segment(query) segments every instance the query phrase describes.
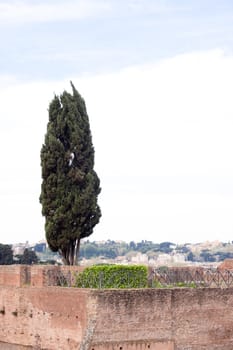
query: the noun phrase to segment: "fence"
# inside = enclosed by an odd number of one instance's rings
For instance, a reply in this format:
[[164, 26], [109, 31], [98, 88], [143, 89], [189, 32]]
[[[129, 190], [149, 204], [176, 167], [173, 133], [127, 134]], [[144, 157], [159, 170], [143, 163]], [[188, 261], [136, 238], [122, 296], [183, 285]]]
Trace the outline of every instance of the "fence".
[[51, 286], [62, 286], [84, 288], [95, 288], [99, 289], [114, 288], [147, 288], [147, 272], [146, 267], [144, 270], [134, 271], [101, 271], [92, 270], [88, 271], [88, 269], [81, 274], [76, 271], [63, 270], [55, 269], [48, 269], [46, 272], [46, 285]]
[[[179, 287], [202, 288], [228, 288], [233, 287], [233, 271], [229, 270], [205, 269], [200, 268], [196, 269], [187, 269], [179, 268], [173, 269], [168, 268], [164, 270], [158, 269], [151, 270], [148, 275], [148, 282], [146, 287], [142, 274], [142, 283], [138, 284], [137, 288], [143, 288], [147, 287], [152, 288], [170, 288]], [[75, 271], [54, 269], [48, 269], [46, 272], [46, 281], [48, 286], [61, 286], [85, 288], [134, 288], [133, 283], [134, 276], [132, 272], [125, 275], [121, 278], [118, 272], [113, 272], [110, 276], [102, 272], [94, 275], [90, 275], [84, 279], [78, 279], [79, 272]]]
[[215, 269], [178, 269], [167, 269], [163, 270], [159, 269], [155, 269], [150, 272], [149, 279], [149, 287], [177, 287], [212, 288], [216, 287], [221, 288], [226, 288], [233, 287], [233, 271], [229, 270], [222, 270], [222, 271]]
[[71, 287], [75, 285], [75, 282], [77, 277], [79, 273], [78, 271], [72, 270], [68, 268], [69, 269], [64, 269], [56, 268], [58, 269], [51, 268], [44, 271], [46, 283], [44, 283], [48, 286], [56, 286]]

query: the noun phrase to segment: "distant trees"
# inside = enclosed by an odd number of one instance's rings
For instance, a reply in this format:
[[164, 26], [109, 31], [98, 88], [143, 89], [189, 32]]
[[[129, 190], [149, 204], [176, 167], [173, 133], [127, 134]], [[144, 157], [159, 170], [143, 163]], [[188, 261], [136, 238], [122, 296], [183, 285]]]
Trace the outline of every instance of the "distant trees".
[[173, 249], [170, 247], [175, 244], [171, 243], [172, 242], [162, 242], [161, 244], [160, 242], [159, 249], [160, 251], [167, 254], [171, 252]]
[[35, 252], [26, 248], [24, 251], [25, 252], [21, 255], [17, 255], [17, 263], [20, 264], [27, 264], [25, 265], [37, 264], [38, 262], [38, 258]]
[[212, 262], [216, 261], [216, 259], [211, 252], [207, 249], [203, 250], [202, 250], [200, 254], [200, 258], [205, 262]]
[[98, 244], [97, 242], [93, 242], [85, 241], [81, 246], [80, 253], [80, 257], [88, 259], [94, 257], [98, 257], [103, 256], [101, 257], [113, 259], [118, 256], [123, 256], [131, 252], [139, 252], [143, 254], [148, 253], [146, 254], [157, 253], [168, 253], [172, 251], [172, 247], [175, 244], [168, 242], [163, 242], [159, 244], [151, 242], [152, 241], [142, 240], [141, 242], [137, 242], [131, 241], [129, 244], [125, 242], [117, 242], [109, 240], [103, 243]]
[[85, 241], [81, 246], [80, 253], [80, 257], [88, 259], [93, 258], [101, 257], [106, 258], [113, 258], [119, 256], [126, 256], [126, 258], [133, 256], [136, 252], [140, 253], [145, 254], [150, 258], [155, 258], [162, 254], [183, 254], [186, 260], [192, 262], [217, 262], [229, 258], [233, 259], [233, 245], [232, 246], [232, 251], [229, 251], [229, 246], [226, 247], [222, 246], [223, 251], [219, 250], [218, 251], [206, 249], [199, 250], [193, 251], [190, 244], [184, 244], [176, 245], [170, 242], [154, 243], [150, 241], [143, 240], [140, 242], [136, 242], [132, 241], [129, 243], [124, 242], [112, 241], [109, 240], [102, 243]]
[[22, 264], [27, 264], [38, 263], [38, 258], [35, 252], [29, 249], [25, 249], [23, 254], [20, 254], [15, 256], [13, 255], [13, 251], [11, 245], [5, 244], [0, 244], [0, 265]]
[[54, 252], [59, 252], [62, 256], [64, 263], [68, 265], [72, 265], [76, 264], [80, 245], [80, 240], [92, 234], [94, 226], [98, 223], [101, 215], [100, 209], [97, 203], [97, 198], [100, 191], [100, 181], [94, 169], [94, 151], [88, 117], [84, 100], [71, 82], [73, 95], [64, 91], [60, 97], [55, 95], [49, 106], [49, 120], [44, 143], [41, 150], [42, 184], [40, 199], [42, 206], [42, 213], [45, 217], [45, 224], [46, 238], [50, 249]]
[[226, 259], [233, 259], [233, 252], [223, 252], [219, 251], [214, 254], [217, 260], [218, 261], [222, 261]]
[[187, 260], [190, 261], [194, 261], [195, 259], [195, 258], [194, 254], [190, 251], [187, 255]]
[[109, 244], [98, 245], [94, 243], [87, 243], [83, 245], [82, 244], [80, 251], [80, 257], [82, 257], [88, 259], [94, 257], [98, 257], [102, 256], [106, 258], [113, 259], [117, 257], [120, 253], [119, 251], [113, 243], [112, 242], [110, 246]]
[[[160, 254], [170, 254], [174, 256], [177, 254], [182, 254], [186, 261], [203, 263], [207, 262], [219, 262], [228, 259], [233, 259], [233, 244], [225, 246], [220, 244], [218, 249], [196, 249], [191, 244], [177, 245], [169, 242], [155, 243], [149, 241], [133, 242], [128, 243], [121, 241], [110, 240], [103, 242], [98, 242], [86, 240], [80, 245], [80, 258], [90, 259], [94, 258], [103, 259], [113, 259], [124, 256], [126, 260], [129, 260], [138, 253], [147, 254], [149, 259], [155, 259], [159, 258]], [[4, 244], [0, 244], [0, 265], [19, 264], [50, 264], [61, 263], [57, 260], [58, 255], [50, 250], [44, 243], [37, 243], [34, 247], [26, 248], [23, 253], [14, 256], [11, 245]], [[167, 251], [172, 250], [171, 253]]]
[[13, 254], [12, 248], [11, 245], [5, 244], [0, 244], [0, 265], [9, 265], [14, 263]]

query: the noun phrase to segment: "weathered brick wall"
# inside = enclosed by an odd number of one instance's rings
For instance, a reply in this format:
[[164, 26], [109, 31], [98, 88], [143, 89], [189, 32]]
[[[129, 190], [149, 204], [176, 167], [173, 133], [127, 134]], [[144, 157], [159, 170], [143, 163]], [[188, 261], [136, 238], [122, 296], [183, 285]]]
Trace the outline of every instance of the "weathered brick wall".
[[233, 350], [233, 289], [163, 289], [100, 291], [98, 293], [98, 315], [95, 331], [93, 337], [93, 344], [97, 345], [105, 338], [105, 343], [112, 342], [119, 345], [122, 349], [126, 349], [124, 344], [139, 342], [144, 339], [144, 344], [148, 344], [153, 349], [157, 349], [155, 342], [164, 342], [164, 350], [173, 349], [172, 344], [176, 350], [211, 350], [215, 349], [222, 350]]
[[[0, 286], [21, 286], [27, 283], [28, 275], [29, 274], [30, 275], [30, 267], [25, 265], [0, 265]], [[30, 280], [30, 276], [29, 277]]]
[[[0, 287], [0, 342], [15, 344], [19, 344], [25, 346], [32, 346], [36, 349], [78, 349], [83, 337], [83, 333], [86, 328], [86, 319], [87, 315], [86, 308], [88, 304], [87, 295], [88, 297], [88, 291], [71, 288], [52, 287], [34, 288], [28, 288]], [[0, 344], [0, 349], [5, 349]]]
[[182, 350], [187, 350], [187, 345], [189, 350], [202, 350], [207, 349], [216, 350], [233, 350], [233, 289], [231, 288], [224, 289], [216, 288], [204, 289], [184, 289], [171, 291], [172, 315], [173, 323], [172, 325], [174, 337], [177, 345], [177, 349]]
[[[70, 349], [89, 350], [227, 350], [233, 350], [233, 288], [223, 289], [190, 289], [186, 288], [172, 289], [97, 290], [53, 287], [30, 287], [27, 283], [22, 286], [0, 286], [0, 349], [9, 350], [29, 349], [66, 350]], [[10, 276], [13, 270], [8, 269], [6, 276]], [[30, 275], [33, 282], [33, 268]], [[3, 275], [0, 279], [0, 284], [4, 280]]]
[[170, 295], [163, 290], [147, 289], [138, 290], [107, 290], [92, 292], [97, 296], [96, 321], [91, 343], [90, 349], [99, 350], [143, 350], [147, 349], [154, 350], [176, 350], [174, 340], [171, 336], [171, 308]]
[[57, 277], [62, 274], [65, 276], [69, 277], [71, 284], [73, 284], [75, 279], [75, 274], [81, 272], [85, 268], [78, 266], [65, 266], [43, 265], [0, 265], [0, 286], [14, 286], [18, 287], [23, 286], [30, 286], [39, 287], [51, 285], [56, 285]]

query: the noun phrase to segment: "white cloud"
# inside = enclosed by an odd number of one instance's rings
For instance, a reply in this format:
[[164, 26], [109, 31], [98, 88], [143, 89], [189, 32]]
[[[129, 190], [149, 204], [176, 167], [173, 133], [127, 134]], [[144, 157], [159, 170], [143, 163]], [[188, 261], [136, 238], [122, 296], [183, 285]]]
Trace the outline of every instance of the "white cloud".
[[166, 3], [166, 5], [164, 1], [159, 0], [155, 1], [141, 0], [129, 0], [128, 3], [128, 8], [134, 12], [134, 13], [143, 14], [147, 13], [148, 14], [160, 14], [176, 12], [181, 12], [189, 10], [188, 4], [184, 6], [180, 6], [176, 3], [175, 5]]
[[[130, 175], [136, 174], [141, 175], [147, 174], [162, 175], [219, 175], [227, 173], [233, 175], [233, 166], [229, 161], [229, 152], [233, 147], [231, 135], [233, 124], [233, 107], [231, 101], [231, 92], [233, 88], [233, 58], [224, 56], [221, 51], [216, 50], [205, 53], [183, 55], [148, 66], [136, 67], [122, 71], [118, 74], [82, 80], [76, 80], [88, 102], [90, 116], [94, 116], [92, 122], [97, 131], [103, 124], [108, 132], [101, 134], [101, 139], [96, 141], [100, 144], [100, 152], [108, 157], [108, 168], [104, 171], [110, 174], [117, 174], [126, 173]], [[104, 144], [108, 145], [107, 150]]]
[[[102, 192], [100, 199], [103, 216], [91, 239], [103, 238], [133, 240], [149, 239], [156, 241], [170, 240], [175, 242], [211, 240], [215, 239], [230, 240], [233, 232], [233, 164], [232, 160], [233, 138], [233, 106], [232, 102], [233, 80], [233, 56], [227, 56], [220, 50], [206, 52], [185, 54], [149, 65], [133, 67], [112, 74], [96, 76], [77, 77], [72, 81], [85, 99], [90, 120], [96, 154], [96, 168], [101, 180]], [[3, 219], [0, 241], [36, 240], [43, 237], [43, 222], [38, 201], [40, 190], [40, 159], [39, 155], [47, 123], [47, 109], [49, 102], [53, 97], [53, 92], [60, 93], [65, 89], [70, 90], [68, 81], [55, 81], [27, 84], [12, 84], [9, 88], [0, 87], [1, 113], [0, 147], [1, 151], [0, 176], [0, 208]]]
[[78, 20], [90, 17], [94, 17], [102, 15], [110, 10], [110, 5], [105, 1], [81, 0], [74, 1], [58, 2], [49, 3], [47, 2], [34, 3], [27, 1], [18, 1], [8, 2], [4, 1], [0, 2], [0, 24], [8, 23], [13, 24], [32, 22], [64, 21], [69, 20]]

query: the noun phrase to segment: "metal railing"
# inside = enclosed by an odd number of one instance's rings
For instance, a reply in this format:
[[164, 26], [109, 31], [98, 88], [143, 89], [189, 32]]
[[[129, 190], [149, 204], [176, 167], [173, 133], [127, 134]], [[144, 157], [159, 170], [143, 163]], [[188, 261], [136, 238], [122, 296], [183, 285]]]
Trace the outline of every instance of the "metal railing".
[[[144, 278], [141, 279], [142, 283], [137, 283], [137, 288], [143, 288], [147, 287], [152, 288], [172, 288], [179, 287], [202, 288], [228, 288], [233, 287], [233, 271], [229, 270], [205, 269], [179, 269], [167, 268], [166, 270], [156, 269], [151, 270], [148, 276], [148, 282], [146, 287]], [[81, 288], [134, 288], [133, 283], [134, 276], [130, 273], [122, 278], [121, 279], [118, 273], [113, 272], [109, 277], [102, 272], [97, 275], [89, 276], [85, 279], [78, 279], [78, 272], [55, 270], [51, 269], [46, 271], [46, 285], [51, 286], [76, 287]], [[140, 278], [138, 275], [136, 279]]]
[[76, 272], [72, 272], [68, 271], [66, 272], [59, 270], [55, 270], [51, 269], [46, 271], [46, 285], [51, 286], [75, 287], [80, 288], [95, 288], [99, 289], [114, 288], [147, 288], [147, 281], [144, 274], [139, 272], [138, 271], [136, 275], [132, 273], [127, 273], [121, 274], [118, 272], [113, 272], [110, 274], [105, 273], [101, 270], [98, 274], [92, 273], [88, 274], [88, 276], [82, 276], [82, 278], [79, 278], [79, 274]]
[[206, 269], [178, 269], [169, 269], [162, 271], [160, 269], [156, 269], [152, 270], [149, 276], [149, 286], [152, 287], [182, 287], [205, 288], [226, 288], [233, 287], [233, 271], [228, 270]]
[[53, 286], [72, 287], [74, 284], [77, 273], [73, 273], [70, 271], [65, 271], [67, 272], [57, 269], [59, 270], [50, 269], [52, 270], [49, 270], [45, 271], [45, 275], [46, 283], [44, 283], [48, 286]]

